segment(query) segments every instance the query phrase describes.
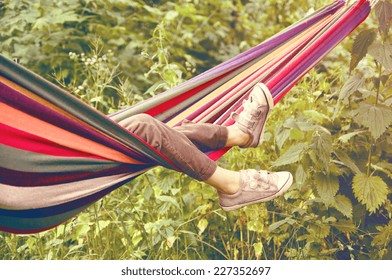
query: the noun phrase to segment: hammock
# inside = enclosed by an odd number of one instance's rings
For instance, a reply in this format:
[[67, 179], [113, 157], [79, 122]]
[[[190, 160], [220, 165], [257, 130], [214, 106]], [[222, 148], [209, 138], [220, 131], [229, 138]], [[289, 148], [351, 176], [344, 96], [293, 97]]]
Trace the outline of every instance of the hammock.
[[[228, 126], [232, 124], [229, 113], [241, 110], [242, 100], [246, 98], [255, 84], [261, 82], [268, 87], [276, 103], [313, 67], [331, 50], [365, 20], [371, 9], [369, 1], [356, 1], [349, 5], [342, 1], [336, 1], [317, 11], [257, 46], [167, 91], [136, 105], [109, 116], [100, 113], [68, 93], [37, 75], [0, 55], [0, 231], [16, 233], [34, 233], [52, 228], [64, 222], [120, 186], [128, 182], [152, 167], [158, 165], [181, 171], [171, 161], [140, 138], [124, 129], [116, 123], [142, 111], [172, 126], [177, 125], [186, 119], [196, 122], [207, 122]], [[216, 160], [228, 150], [224, 149], [207, 153], [211, 159]]]

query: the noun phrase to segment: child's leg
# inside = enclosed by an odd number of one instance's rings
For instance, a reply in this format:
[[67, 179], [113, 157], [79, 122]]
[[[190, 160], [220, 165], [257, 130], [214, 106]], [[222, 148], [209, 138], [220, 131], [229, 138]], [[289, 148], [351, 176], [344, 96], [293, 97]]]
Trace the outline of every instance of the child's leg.
[[172, 128], [178, 131], [185, 135], [198, 149], [204, 152], [220, 149], [226, 147], [240, 146], [249, 141], [249, 135], [241, 131], [238, 127], [234, 126], [227, 127], [223, 126], [206, 123], [197, 123], [195, 124], [191, 122], [185, 121], [182, 125]]
[[200, 150], [204, 152], [221, 149], [221, 148], [225, 147], [228, 139], [228, 131], [227, 127], [217, 125], [209, 124], [196, 124], [189, 122], [185, 121], [181, 126], [174, 127], [173, 129], [183, 134]]
[[[171, 160], [188, 175], [200, 181], [205, 181], [212, 176], [217, 167], [216, 163], [201, 151], [187, 138], [185, 134], [175, 129], [169, 127], [163, 123], [146, 114], [138, 114], [120, 122], [120, 124], [143, 139], [152, 146], [161, 152]], [[202, 137], [209, 138], [209, 135], [217, 136], [217, 139], [211, 139], [210, 145], [215, 147], [224, 146], [227, 138], [227, 130], [217, 126], [205, 127], [201, 134], [206, 135]]]

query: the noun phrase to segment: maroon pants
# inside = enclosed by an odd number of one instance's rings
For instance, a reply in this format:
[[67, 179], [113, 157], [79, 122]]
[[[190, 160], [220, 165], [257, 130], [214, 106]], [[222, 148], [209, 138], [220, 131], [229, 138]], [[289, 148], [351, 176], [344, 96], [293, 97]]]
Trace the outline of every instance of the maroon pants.
[[152, 146], [163, 154], [179, 167], [186, 174], [200, 181], [204, 181], [211, 177], [217, 167], [216, 163], [202, 152], [223, 148], [226, 143], [228, 135], [228, 131], [226, 127], [212, 124], [195, 124], [188, 122], [184, 122], [182, 126], [172, 128], [161, 122], [146, 114], [138, 114], [120, 122], [120, 124], [143, 139]]

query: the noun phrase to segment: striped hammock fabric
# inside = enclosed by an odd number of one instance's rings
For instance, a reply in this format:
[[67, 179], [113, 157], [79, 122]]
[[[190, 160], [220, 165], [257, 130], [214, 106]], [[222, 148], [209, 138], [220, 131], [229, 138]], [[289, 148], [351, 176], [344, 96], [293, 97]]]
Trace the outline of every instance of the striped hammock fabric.
[[[241, 104], [256, 83], [262, 82], [269, 88], [276, 103], [313, 67], [331, 50], [366, 19], [371, 9], [369, 1], [356, 1], [349, 5], [342, 1], [336, 1], [319, 10], [257, 46], [167, 91], [127, 109], [108, 116], [102, 114], [61, 89], [28, 70], [0, 55], [0, 231], [16, 233], [33, 233], [50, 229], [76, 215], [85, 208], [152, 167], [158, 165], [181, 171], [171, 161], [140, 138], [121, 127], [118, 122], [138, 113], [147, 113], [171, 126], [177, 125], [185, 119], [195, 122], [209, 122], [227, 126], [232, 124], [229, 113], [241, 110]], [[211, 159], [216, 160], [228, 150], [219, 150], [207, 154]]]

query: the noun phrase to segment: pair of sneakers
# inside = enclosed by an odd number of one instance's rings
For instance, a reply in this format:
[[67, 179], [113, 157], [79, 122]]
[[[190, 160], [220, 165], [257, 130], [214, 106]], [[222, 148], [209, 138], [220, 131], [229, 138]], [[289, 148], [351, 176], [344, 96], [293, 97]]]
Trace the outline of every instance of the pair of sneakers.
[[[269, 201], [283, 195], [289, 188], [293, 182], [293, 178], [290, 172], [283, 171], [279, 172], [272, 172], [261, 170], [248, 169], [240, 171], [240, 187], [237, 193], [233, 194], [227, 194], [218, 192], [219, 204], [223, 210], [228, 211], [237, 209], [251, 204]], [[243, 110], [239, 113], [233, 113], [231, 118], [235, 121], [235, 125], [243, 132], [249, 135], [249, 141], [241, 148], [258, 147], [262, 142], [267, 118], [274, 105], [272, 96], [267, 87], [261, 83], [257, 83], [247, 99], [243, 104]]]

